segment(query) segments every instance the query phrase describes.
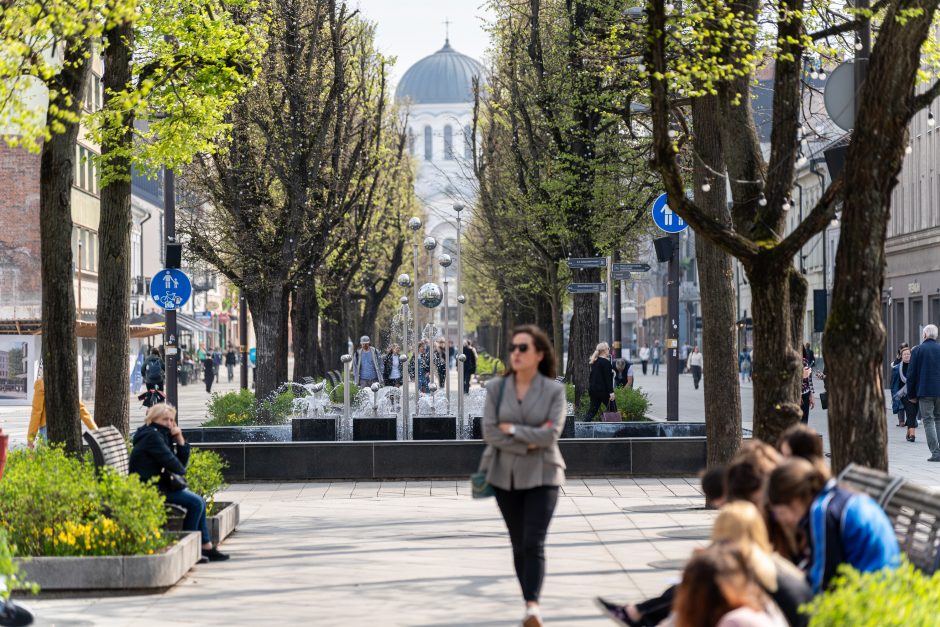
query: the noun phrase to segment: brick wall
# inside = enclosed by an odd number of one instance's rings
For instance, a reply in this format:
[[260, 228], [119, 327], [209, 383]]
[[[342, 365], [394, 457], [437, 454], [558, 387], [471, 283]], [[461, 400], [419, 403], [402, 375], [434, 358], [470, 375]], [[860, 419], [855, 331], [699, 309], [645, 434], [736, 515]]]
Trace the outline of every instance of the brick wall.
[[4, 142], [0, 140], [0, 319], [34, 319], [40, 317], [41, 295], [39, 212], [39, 155], [8, 147]]

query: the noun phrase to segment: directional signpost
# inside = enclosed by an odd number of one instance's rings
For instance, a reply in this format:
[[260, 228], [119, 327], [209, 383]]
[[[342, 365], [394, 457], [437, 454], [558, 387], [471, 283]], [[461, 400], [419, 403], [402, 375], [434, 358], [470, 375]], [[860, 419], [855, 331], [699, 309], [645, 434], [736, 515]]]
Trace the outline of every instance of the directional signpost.
[[651, 268], [650, 264], [646, 263], [614, 263], [613, 268], [614, 272], [648, 272]]
[[598, 257], [596, 258], [567, 258], [567, 266], [572, 269], [603, 268], [607, 267], [607, 257]]
[[567, 286], [567, 291], [573, 294], [596, 293], [606, 293], [607, 289], [607, 283], [569, 283]]
[[166, 310], [177, 310], [187, 303], [192, 294], [192, 285], [188, 276], [179, 269], [162, 269], [153, 277], [150, 287], [150, 294], [156, 304]]

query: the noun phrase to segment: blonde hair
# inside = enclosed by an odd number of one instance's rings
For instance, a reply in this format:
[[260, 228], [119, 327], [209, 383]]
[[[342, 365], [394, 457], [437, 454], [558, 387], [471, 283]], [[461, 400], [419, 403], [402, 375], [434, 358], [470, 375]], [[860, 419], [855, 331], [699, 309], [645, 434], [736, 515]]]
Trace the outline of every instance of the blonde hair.
[[771, 556], [773, 550], [764, 518], [756, 506], [748, 501], [734, 501], [722, 507], [713, 525], [711, 537], [713, 543], [737, 543], [760, 584], [772, 594], [777, 588], [775, 564]]
[[166, 415], [168, 415], [174, 419], [178, 411], [174, 407], [166, 403], [158, 403], [160, 404], [155, 404], [149, 408], [145, 416], [144, 423], [147, 425], [151, 425], [156, 420]]
[[607, 342], [601, 342], [597, 344], [595, 351], [592, 354], [589, 360], [589, 363], [592, 364], [597, 360], [599, 356], [601, 351], [608, 350], [609, 352], [609, 346]]

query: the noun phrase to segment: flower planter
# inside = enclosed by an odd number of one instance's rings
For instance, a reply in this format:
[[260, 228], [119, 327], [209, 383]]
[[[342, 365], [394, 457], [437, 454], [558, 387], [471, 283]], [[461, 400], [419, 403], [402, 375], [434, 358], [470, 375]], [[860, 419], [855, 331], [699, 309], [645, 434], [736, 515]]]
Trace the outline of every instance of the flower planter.
[[179, 540], [162, 553], [138, 556], [38, 557], [17, 560], [25, 580], [37, 583], [43, 591], [60, 590], [123, 590], [164, 589], [174, 585], [197, 563], [201, 555], [199, 534], [194, 532], [176, 534]]
[[240, 520], [240, 507], [238, 502], [218, 502], [214, 504], [218, 510], [217, 513], [207, 518], [212, 544], [218, 545], [234, 532]]

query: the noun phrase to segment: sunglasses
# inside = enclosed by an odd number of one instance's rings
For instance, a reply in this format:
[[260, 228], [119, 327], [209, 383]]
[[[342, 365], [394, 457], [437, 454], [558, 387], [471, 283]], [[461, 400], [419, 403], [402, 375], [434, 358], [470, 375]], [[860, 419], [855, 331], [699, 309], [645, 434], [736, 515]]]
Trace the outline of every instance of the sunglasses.
[[519, 344], [509, 344], [509, 352], [512, 353], [517, 350], [521, 353], [526, 353], [529, 348], [529, 343], [521, 343]]

